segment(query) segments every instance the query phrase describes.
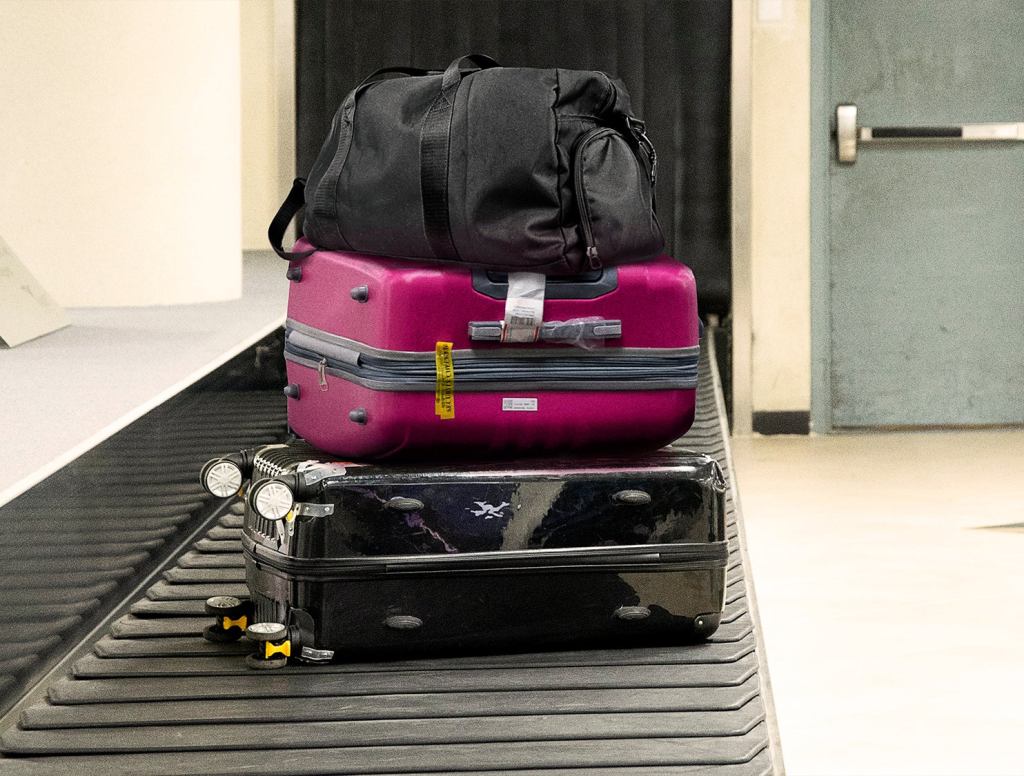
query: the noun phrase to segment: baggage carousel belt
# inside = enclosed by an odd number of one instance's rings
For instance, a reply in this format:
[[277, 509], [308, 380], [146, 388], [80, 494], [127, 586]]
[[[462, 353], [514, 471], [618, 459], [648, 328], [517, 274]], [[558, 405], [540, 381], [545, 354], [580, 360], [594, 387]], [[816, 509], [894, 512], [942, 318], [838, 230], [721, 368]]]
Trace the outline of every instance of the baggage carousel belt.
[[[274, 672], [254, 672], [244, 665], [248, 643], [213, 644], [202, 639], [204, 598], [216, 594], [247, 596], [239, 547], [241, 504], [212, 519], [137, 599], [128, 602], [2, 720], [0, 773], [149, 774], [414, 774], [418, 773], [557, 774], [767, 774], [775, 771], [758, 658], [758, 644], [746, 590], [735, 506], [729, 491], [727, 520], [731, 553], [722, 626], [707, 643], [689, 646], [582, 651], [288, 667]], [[717, 376], [705, 352], [702, 362], [696, 422], [677, 445], [716, 456], [730, 476]], [[46, 641], [49, 630], [22, 626], [21, 634], [29, 660], [35, 641]], [[232, 448], [211, 438], [210, 454]], [[67, 587], [87, 588], [93, 577], [84, 576]], [[3, 663], [19, 659], [8, 652], [0, 656], [0, 675]], [[198, 468], [181, 469], [192, 480]]]

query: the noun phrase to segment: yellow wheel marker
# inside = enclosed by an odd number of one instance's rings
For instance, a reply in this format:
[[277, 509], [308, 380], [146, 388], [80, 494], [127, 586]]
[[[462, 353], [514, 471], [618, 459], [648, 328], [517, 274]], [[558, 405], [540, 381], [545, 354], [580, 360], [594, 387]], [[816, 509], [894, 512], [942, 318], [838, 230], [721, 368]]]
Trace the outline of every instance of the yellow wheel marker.
[[274, 655], [280, 653], [289, 657], [291, 656], [291, 644], [290, 640], [286, 640], [279, 645], [275, 645], [270, 642], [264, 642], [265, 646], [265, 652], [264, 657], [268, 659]]
[[223, 617], [223, 622], [222, 626], [226, 631], [232, 627], [238, 627], [244, 631], [247, 627], [248, 619], [246, 615], [242, 615], [237, 620], [226, 617]]

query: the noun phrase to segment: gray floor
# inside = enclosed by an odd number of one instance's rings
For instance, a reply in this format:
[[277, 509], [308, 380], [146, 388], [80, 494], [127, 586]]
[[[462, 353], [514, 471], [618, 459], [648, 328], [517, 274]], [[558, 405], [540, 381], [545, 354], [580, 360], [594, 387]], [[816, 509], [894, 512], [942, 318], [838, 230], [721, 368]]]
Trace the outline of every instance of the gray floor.
[[72, 326], [12, 349], [0, 348], [0, 426], [14, 443], [0, 446], [0, 506], [6, 503], [209, 372], [283, 323], [287, 291], [286, 264], [268, 251], [245, 254], [242, 298], [231, 302], [177, 306], [132, 308], [85, 308], [69, 310]]
[[1019, 734], [1024, 728], [1024, 620], [1021, 615], [1024, 598], [1024, 429], [757, 437], [733, 440], [749, 545], [788, 771], [796, 775], [884, 774], [1017, 775], [1024, 773]]

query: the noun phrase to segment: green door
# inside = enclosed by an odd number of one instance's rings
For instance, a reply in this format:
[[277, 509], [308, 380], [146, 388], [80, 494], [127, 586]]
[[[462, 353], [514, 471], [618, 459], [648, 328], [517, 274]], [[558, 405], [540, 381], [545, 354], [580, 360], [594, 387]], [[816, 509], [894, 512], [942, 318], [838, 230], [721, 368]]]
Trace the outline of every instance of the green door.
[[[855, 105], [859, 127], [891, 128], [857, 142], [855, 162], [838, 162], [836, 138], [831, 146], [828, 181], [828, 233], [829, 313], [830, 343], [831, 420], [834, 427], [1024, 424], [1024, 142], [971, 140], [954, 137], [877, 141], [877, 135], [957, 135], [964, 124], [1024, 122], [1024, 0], [832, 0], [827, 9], [829, 113], [841, 104]], [[1014, 136], [1014, 126], [967, 129], [965, 134]], [[1016, 128], [1024, 140], [1024, 123]]]

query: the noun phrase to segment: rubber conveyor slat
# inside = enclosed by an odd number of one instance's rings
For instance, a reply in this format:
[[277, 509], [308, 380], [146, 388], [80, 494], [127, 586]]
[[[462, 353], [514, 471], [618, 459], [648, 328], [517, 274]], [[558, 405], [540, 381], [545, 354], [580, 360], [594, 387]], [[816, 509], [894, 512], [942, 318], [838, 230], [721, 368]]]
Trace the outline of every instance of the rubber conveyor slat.
[[[278, 441], [283, 435], [284, 398], [264, 391], [227, 388], [214, 377], [196, 389], [179, 394], [0, 509], [0, 713], [127, 595], [139, 578], [156, 565], [187, 537], [211, 511], [211, 500], [197, 483], [197, 466], [221, 449]], [[236, 409], [243, 404], [249, 407], [243, 418]]]
[[[772, 773], [773, 767], [753, 622], [749, 611], [735, 510], [728, 495], [728, 522], [731, 551], [723, 625], [706, 645], [546, 653], [534, 655], [480, 656], [320, 666], [291, 665], [276, 672], [254, 672], [244, 666], [245, 645], [203, 642], [203, 601], [209, 594], [245, 594], [237, 542], [238, 512], [226, 515], [109, 628], [72, 666], [70, 674], [49, 685], [46, 699], [25, 707], [3, 735], [0, 775], [17, 766], [27, 773], [126, 774], [278, 773], [299, 774], [378, 774], [475, 773], [541, 776], [703, 774], [730, 776]], [[697, 421], [692, 432], [676, 444], [716, 456], [730, 476], [712, 369], [706, 356], [702, 362]]]

